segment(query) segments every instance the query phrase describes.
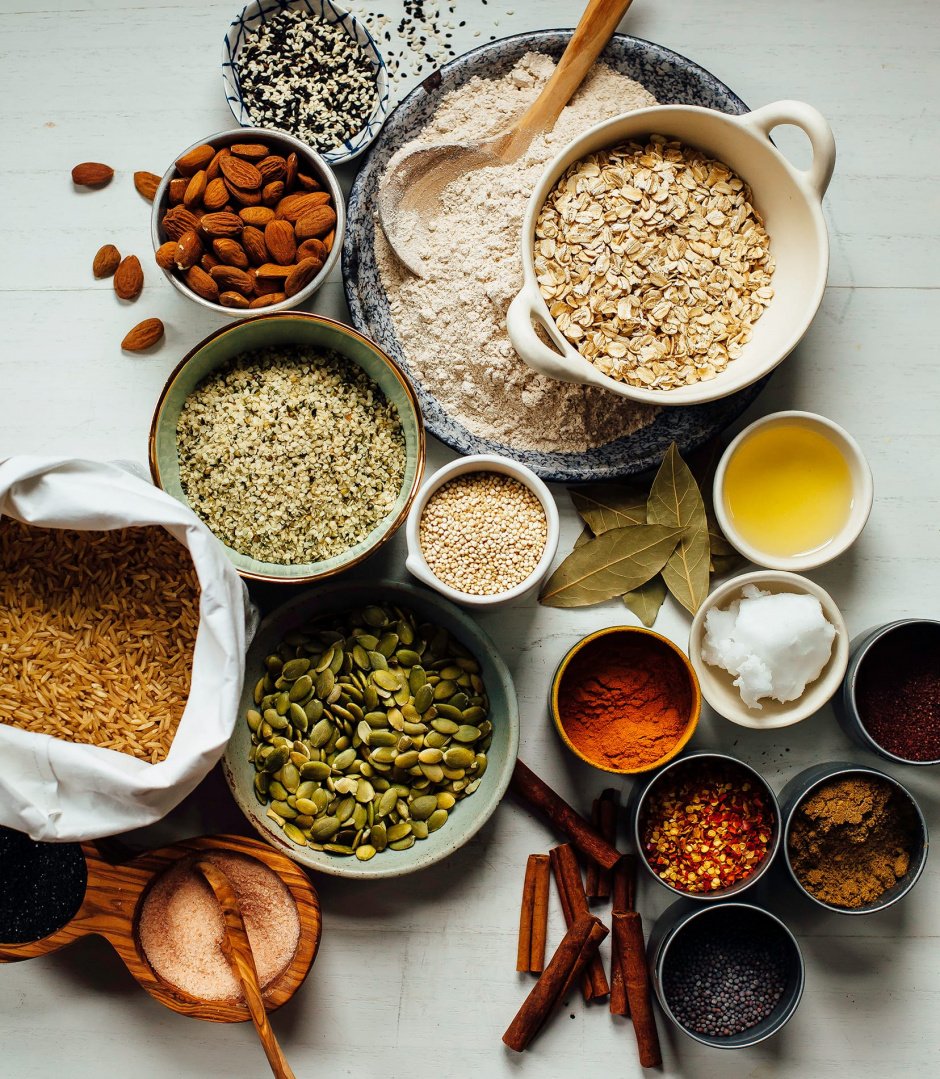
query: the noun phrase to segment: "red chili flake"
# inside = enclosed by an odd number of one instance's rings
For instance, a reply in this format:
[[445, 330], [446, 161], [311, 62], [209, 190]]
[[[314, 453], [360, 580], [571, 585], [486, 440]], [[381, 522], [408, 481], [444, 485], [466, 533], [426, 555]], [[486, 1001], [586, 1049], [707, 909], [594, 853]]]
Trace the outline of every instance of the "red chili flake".
[[644, 851], [653, 869], [663, 880], [679, 890], [696, 893], [726, 888], [749, 877], [766, 856], [773, 825], [773, 815], [764, 794], [748, 780], [743, 782], [733, 769], [716, 769], [710, 773], [690, 775], [693, 766], [673, 770], [651, 794], [646, 807], [643, 834]]

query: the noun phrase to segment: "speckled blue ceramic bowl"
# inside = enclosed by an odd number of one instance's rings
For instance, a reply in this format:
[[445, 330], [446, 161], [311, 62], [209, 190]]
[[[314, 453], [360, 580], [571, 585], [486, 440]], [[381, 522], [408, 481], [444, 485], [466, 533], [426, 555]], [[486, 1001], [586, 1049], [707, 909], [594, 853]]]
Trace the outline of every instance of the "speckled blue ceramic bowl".
[[[548, 30], [512, 36], [483, 46], [449, 62], [408, 95], [390, 115], [350, 193], [347, 210], [347, 231], [343, 248], [343, 275], [352, 324], [375, 340], [409, 372], [420, 400], [428, 431], [463, 454], [487, 453], [508, 456], [526, 465], [544, 479], [562, 482], [585, 482], [635, 474], [657, 466], [672, 440], [686, 453], [718, 433], [737, 418], [766, 384], [766, 378], [727, 398], [705, 405], [661, 410], [648, 425], [630, 435], [585, 452], [542, 452], [506, 445], [476, 436], [445, 412], [439, 401], [425, 390], [409, 368], [407, 354], [397, 338], [376, 262], [374, 243], [374, 209], [379, 181], [392, 155], [426, 125], [444, 95], [476, 76], [493, 79], [506, 73], [526, 52], [537, 51], [559, 58], [572, 34], [566, 30]], [[749, 109], [726, 85], [695, 63], [652, 42], [616, 34], [600, 59], [645, 86], [661, 103], [698, 105], [738, 116]]]

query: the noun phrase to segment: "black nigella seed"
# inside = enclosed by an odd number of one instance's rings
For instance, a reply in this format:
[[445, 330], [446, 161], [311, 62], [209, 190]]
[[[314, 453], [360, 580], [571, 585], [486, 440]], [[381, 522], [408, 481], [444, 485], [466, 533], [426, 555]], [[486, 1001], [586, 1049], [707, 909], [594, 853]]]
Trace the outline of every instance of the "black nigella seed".
[[728, 1037], [748, 1031], [771, 1015], [783, 995], [787, 981], [788, 942], [779, 926], [762, 916], [733, 911], [716, 911], [712, 914], [698, 917], [681, 930], [668, 950], [663, 971], [663, 992], [675, 1017], [683, 1027], [695, 1033], [713, 1037]]
[[19, 944], [38, 940], [61, 928], [79, 909], [85, 894], [87, 871], [84, 855], [79, 845], [35, 842], [23, 833], [0, 826], [0, 943]]

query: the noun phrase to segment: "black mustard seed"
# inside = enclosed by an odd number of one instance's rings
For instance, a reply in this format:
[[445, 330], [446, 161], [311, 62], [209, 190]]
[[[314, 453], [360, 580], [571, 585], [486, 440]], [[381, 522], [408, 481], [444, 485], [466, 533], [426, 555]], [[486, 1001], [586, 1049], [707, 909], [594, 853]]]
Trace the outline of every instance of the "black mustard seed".
[[668, 951], [663, 971], [663, 993], [676, 1018], [683, 1027], [697, 1034], [718, 1038], [740, 1034], [754, 1027], [770, 1015], [782, 997], [787, 981], [787, 942], [775, 924], [757, 916], [742, 915], [740, 911], [717, 912], [712, 915], [701, 916], [682, 929]]
[[36, 842], [23, 833], [0, 826], [0, 943], [19, 944], [39, 940], [63, 926], [78, 910], [84, 897], [87, 878], [87, 867], [80, 845]]

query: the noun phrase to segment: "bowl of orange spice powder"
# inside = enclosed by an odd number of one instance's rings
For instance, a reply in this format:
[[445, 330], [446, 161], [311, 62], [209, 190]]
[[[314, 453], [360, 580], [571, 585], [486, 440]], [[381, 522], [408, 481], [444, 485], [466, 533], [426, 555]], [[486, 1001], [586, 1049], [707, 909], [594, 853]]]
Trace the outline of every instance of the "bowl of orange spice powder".
[[675, 757], [691, 739], [701, 713], [701, 695], [697, 678], [688, 659], [675, 643], [652, 631], [631, 626], [614, 626], [597, 631], [578, 642], [562, 660], [551, 683], [550, 710], [557, 729], [566, 746], [585, 762], [604, 771], [629, 776], [653, 770]]

